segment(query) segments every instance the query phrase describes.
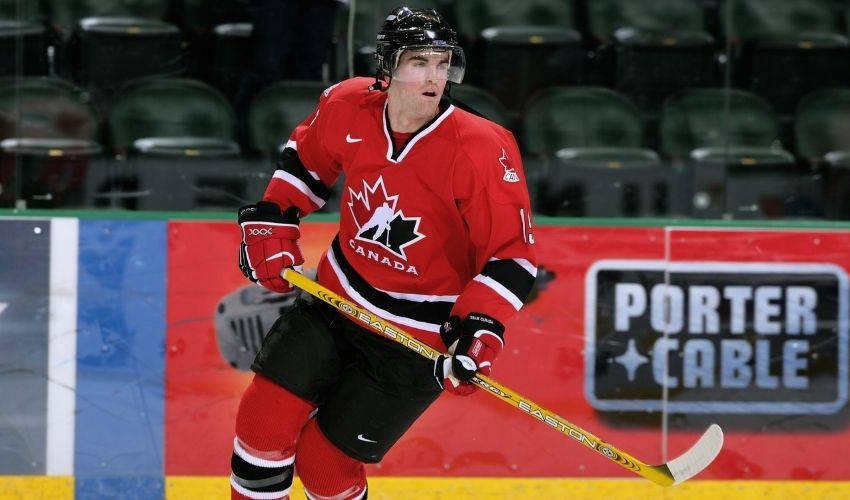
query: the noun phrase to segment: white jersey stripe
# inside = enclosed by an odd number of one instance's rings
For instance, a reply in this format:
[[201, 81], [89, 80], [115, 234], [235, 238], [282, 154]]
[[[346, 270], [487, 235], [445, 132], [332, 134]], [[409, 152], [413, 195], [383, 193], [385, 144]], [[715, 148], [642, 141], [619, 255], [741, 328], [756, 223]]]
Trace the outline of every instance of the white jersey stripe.
[[311, 189], [302, 181], [293, 175], [283, 170], [276, 170], [273, 177], [288, 183], [304, 194], [316, 205], [320, 208], [325, 205], [325, 200], [324, 200], [313, 193]]
[[394, 298], [418, 302], [456, 302], [459, 296], [460, 295], [426, 295], [406, 293], [394, 292], [376, 288], [375, 289]]
[[527, 259], [519, 258], [514, 258], [513, 260], [522, 267], [530, 274], [536, 278], [538, 273], [538, 268], [532, 264]]
[[408, 142], [405, 148], [399, 156], [397, 162], [401, 162], [417, 142], [435, 129], [454, 111], [455, 107], [454, 105], [450, 105], [443, 114], [428, 127], [418, 134]]
[[507, 301], [518, 311], [520, 310], [524, 303], [519, 298], [498, 282], [487, 276], [482, 275], [478, 275], [473, 279], [491, 288], [499, 295]]
[[329, 262], [340, 283], [350, 297], [363, 307], [385, 319], [405, 326], [411, 327], [430, 332], [439, 333], [441, 325], [429, 323], [395, 315], [378, 307], [371, 303], [359, 294], [350, 284], [347, 278], [339, 267], [334, 254], [333, 248], [329, 248], [326, 255]]
[[408, 141], [405, 147], [399, 155], [397, 159], [393, 159], [392, 155], [394, 148], [394, 144], [393, 140], [390, 136], [388, 124], [386, 122], [387, 109], [388, 101], [384, 105], [383, 120], [385, 136], [388, 144], [387, 154], [386, 156], [387, 160], [393, 163], [399, 163], [403, 161], [406, 156], [417, 142], [438, 127], [455, 109], [455, 105], [449, 105], [433, 123], [418, 133]]

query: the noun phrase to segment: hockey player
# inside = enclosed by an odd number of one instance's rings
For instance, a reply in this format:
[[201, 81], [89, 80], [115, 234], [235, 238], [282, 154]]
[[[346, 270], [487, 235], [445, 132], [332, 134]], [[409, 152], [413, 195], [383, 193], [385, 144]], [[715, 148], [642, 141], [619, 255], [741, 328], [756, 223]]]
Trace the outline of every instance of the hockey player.
[[530, 208], [520, 154], [512, 134], [496, 124], [457, 108], [443, 95], [447, 85], [461, 82], [466, 62], [453, 30], [435, 11], [401, 7], [390, 13], [377, 37], [378, 79], [352, 78], [325, 89], [314, 112], [293, 131], [261, 202], [240, 208], [238, 219], [243, 235], [239, 265], [248, 278], [278, 293], [292, 289], [279, 275], [285, 267], [301, 265], [299, 219], [323, 206], [337, 177], [344, 172], [338, 234], [319, 262], [317, 279], [323, 285], [449, 355], [432, 362], [357, 325], [320, 301], [301, 300], [275, 322], [251, 368], [257, 373], [242, 397], [236, 420], [231, 482], [232, 498], [287, 498], [295, 469], [310, 498], [349, 500], [367, 498], [364, 463], [377, 463], [443, 390], [467, 396], [476, 388], [468, 382], [476, 372], [488, 374], [505, 341], [504, 323], [522, 307], [536, 276]]

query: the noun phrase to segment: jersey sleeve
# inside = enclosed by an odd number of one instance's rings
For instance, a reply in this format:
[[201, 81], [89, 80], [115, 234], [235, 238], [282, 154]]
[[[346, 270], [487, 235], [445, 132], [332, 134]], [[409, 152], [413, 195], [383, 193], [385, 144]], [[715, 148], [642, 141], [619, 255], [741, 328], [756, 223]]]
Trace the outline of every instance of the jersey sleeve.
[[338, 113], [340, 104], [331, 99], [335, 85], [323, 92], [315, 110], [295, 128], [279, 157], [274, 174], [265, 191], [263, 200], [276, 202], [283, 209], [293, 206], [297, 207], [302, 217], [324, 206], [331, 195], [330, 187], [337, 181], [341, 168], [340, 161], [327, 146], [327, 132], [330, 124]]
[[476, 268], [481, 271], [467, 284], [453, 307], [452, 314], [463, 318], [472, 312], [485, 314], [505, 323], [522, 307], [531, 290], [537, 275], [537, 262], [534, 250], [534, 240], [529, 197], [519, 151], [513, 136], [504, 130], [495, 143], [474, 150], [475, 159], [467, 159], [476, 167], [455, 169], [465, 174], [455, 174], [455, 190], [458, 206], [469, 231]]

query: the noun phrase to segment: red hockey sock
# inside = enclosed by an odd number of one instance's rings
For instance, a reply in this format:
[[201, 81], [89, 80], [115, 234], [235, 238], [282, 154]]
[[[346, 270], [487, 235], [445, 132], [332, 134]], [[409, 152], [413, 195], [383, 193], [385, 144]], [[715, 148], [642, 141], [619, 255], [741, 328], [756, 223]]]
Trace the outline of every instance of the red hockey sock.
[[243, 394], [236, 419], [236, 436], [231, 464], [231, 499], [276, 499], [287, 498], [292, 481], [297, 437], [314, 406], [297, 397], [264, 377], [257, 375]]
[[317, 500], [360, 500], [365, 498], [367, 485], [364, 464], [348, 456], [334, 446], [319, 429], [315, 419], [311, 419], [303, 429], [297, 445], [296, 471], [306, 490], [309, 498]]

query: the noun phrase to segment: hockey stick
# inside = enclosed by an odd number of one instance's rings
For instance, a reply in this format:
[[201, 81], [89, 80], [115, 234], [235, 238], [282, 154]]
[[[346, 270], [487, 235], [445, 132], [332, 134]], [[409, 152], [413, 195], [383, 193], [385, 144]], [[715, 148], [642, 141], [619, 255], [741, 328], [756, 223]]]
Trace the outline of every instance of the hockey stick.
[[[661, 465], [650, 465], [639, 460], [588, 432], [519, 394], [482, 375], [476, 375], [471, 381], [506, 403], [524, 412], [635, 473], [662, 486], [676, 485], [698, 474], [712, 462], [719, 452], [723, 443], [723, 432], [717, 424], [712, 424], [692, 447], [680, 456]], [[281, 276], [292, 284], [336, 308], [384, 336], [432, 360], [436, 359], [441, 353], [375, 315], [350, 302], [291, 268], [286, 268]]]

